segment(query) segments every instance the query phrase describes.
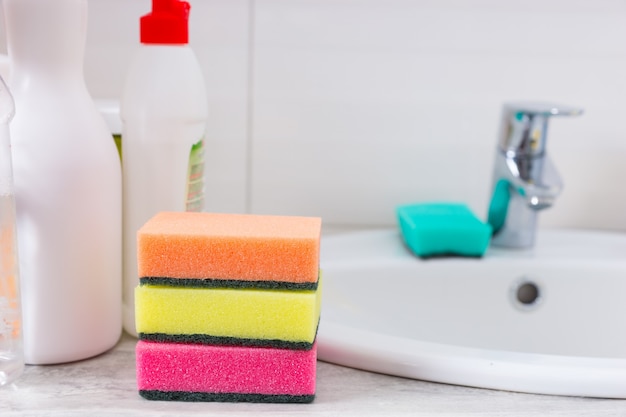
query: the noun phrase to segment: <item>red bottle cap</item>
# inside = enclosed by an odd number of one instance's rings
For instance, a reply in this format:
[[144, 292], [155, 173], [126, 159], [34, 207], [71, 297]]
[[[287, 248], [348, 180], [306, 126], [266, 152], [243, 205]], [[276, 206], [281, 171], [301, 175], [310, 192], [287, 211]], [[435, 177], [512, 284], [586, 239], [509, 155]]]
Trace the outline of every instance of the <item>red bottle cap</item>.
[[189, 3], [185, 1], [175, 0], [152, 0], [152, 12], [141, 17], [140, 22], [140, 42], [146, 44], [188, 44], [188, 21], [190, 9]]

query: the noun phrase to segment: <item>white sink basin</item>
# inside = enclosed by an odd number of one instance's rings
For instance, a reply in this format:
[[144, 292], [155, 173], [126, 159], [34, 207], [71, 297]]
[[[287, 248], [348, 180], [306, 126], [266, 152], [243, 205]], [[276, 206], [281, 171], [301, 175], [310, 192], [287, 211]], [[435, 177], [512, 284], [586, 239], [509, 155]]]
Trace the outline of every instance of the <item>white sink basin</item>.
[[545, 394], [618, 398], [626, 398], [626, 235], [596, 232], [539, 230], [535, 249], [521, 251], [490, 248], [482, 259], [458, 258], [437, 258], [421, 260], [406, 250], [396, 229], [352, 233], [327, 237], [322, 240], [321, 266], [324, 278], [322, 316], [318, 337], [318, 355], [321, 360], [356, 368], [417, 379], [479, 387]]

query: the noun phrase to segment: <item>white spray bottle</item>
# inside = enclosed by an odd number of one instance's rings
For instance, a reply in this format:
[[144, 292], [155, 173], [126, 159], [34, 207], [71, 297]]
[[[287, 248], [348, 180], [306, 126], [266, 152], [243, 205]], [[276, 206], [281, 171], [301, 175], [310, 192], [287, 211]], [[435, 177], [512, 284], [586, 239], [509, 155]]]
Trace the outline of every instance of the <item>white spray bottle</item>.
[[78, 360], [102, 353], [115, 345], [121, 334], [121, 182], [120, 162], [110, 132], [87, 91], [83, 74], [83, 60], [86, 36], [87, 0], [4, 0], [8, 51], [12, 66], [10, 87], [14, 97], [16, 110], [11, 126], [22, 292], [24, 351], [25, 362], [31, 364], [51, 364]]

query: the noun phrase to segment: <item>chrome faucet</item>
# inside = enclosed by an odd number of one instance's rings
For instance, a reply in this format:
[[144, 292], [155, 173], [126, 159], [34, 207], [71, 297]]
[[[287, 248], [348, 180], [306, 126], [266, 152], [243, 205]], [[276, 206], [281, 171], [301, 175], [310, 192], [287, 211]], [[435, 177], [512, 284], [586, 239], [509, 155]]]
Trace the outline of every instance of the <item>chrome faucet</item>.
[[562, 181], [546, 152], [547, 129], [550, 116], [572, 116], [582, 114], [583, 110], [576, 107], [562, 106], [545, 103], [511, 102], [503, 105], [499, 136], [494, 169], [491, 201], [489, 206], [488, 221], [493, 229], [492, 245], [513, 248], [528, 248], [534, 245], [538, 211], [551, 207], [562, 189]]

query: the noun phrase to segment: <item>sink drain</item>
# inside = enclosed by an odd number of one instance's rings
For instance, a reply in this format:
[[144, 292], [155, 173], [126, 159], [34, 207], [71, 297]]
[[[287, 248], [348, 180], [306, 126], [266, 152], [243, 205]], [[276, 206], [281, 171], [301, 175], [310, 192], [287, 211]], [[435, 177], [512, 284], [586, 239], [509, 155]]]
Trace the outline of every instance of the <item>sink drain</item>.
[[511, 290], [511, 296], [516, 307], [527, 310], [536, 308], [542, 301], [542, 292], [540, 286], [532, 280], [524, 278], [514, 284]]

